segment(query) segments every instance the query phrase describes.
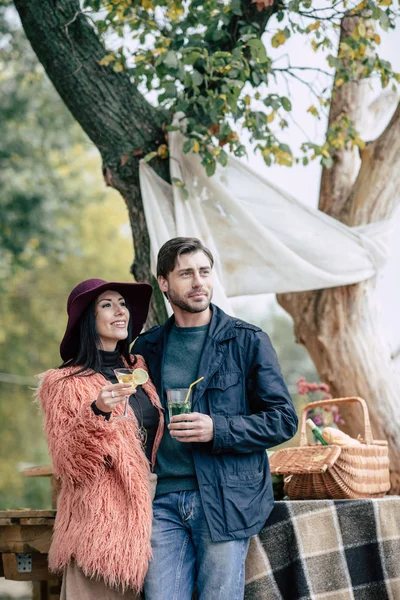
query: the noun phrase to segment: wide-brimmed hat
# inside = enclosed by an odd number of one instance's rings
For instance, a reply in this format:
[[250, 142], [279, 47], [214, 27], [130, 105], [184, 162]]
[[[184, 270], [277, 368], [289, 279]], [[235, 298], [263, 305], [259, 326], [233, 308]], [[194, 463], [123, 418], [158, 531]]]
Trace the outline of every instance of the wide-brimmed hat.
[[123, 296], [127, 303], [130, 311], [130, 318], [133, 340], [139, 335], [146, 320], [149, 308], [152, 291], [152, 286], [147, 283], [130, 283], [108, 282], [102, 279], [93, 278], [84, 281], [78, 284], [71, 292], [68, 298], [67, 305], [68, 321], [65, 333], [60, 346], [60, 355], [64, 362], [76, 356], [79, 345], [79, 322], [82, 315], [91, 302], [103, 292], [107, 290], [114, 290], [118, 292]]

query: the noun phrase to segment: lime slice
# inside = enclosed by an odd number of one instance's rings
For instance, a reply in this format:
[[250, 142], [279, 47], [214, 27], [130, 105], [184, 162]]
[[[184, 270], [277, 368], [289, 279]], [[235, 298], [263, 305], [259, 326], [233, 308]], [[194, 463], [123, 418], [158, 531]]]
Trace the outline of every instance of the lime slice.
[[144, 369], [140, 368], [137, 368], [133, 370], [132, 379], [134, 384], [137, 385], [141, 385], [145, 384], [148, 380], [149, 378], [148, 374]]

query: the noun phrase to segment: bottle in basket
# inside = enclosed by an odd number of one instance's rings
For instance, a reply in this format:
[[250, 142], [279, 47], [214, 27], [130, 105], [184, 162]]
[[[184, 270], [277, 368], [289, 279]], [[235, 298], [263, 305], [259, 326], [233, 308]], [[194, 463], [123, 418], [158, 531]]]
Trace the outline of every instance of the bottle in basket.
[[310, 418], [306, 420], [306, 424], [311, 430], [316, 439], [320, 441], [322, 445], [328, 445], [328, 444], [324, 438], [323, 438], [320, 430], [313, 421]]

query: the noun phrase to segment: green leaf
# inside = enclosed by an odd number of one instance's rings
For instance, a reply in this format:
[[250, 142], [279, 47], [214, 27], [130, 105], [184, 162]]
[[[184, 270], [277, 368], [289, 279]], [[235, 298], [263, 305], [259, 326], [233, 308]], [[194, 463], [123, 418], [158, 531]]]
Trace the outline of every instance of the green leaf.
[[247, 44], [250, 49], [252, 59], [260, 63], [264, 63], [268, 61], [266, 50], [263, 44], [260, 39], [252, 39], [247, 42]]
[[241, 4], [241, 0], [231, 0], [231, 4], [230, 6], [232, 13], [238, 16], [241, 16], [242, 14]]
[[283, 107], [285, 111], [290, 112], [292, 109], [292, 105], [290, 100], [286, 97], [282, 97], [281, 99], [282, 107]]
[[183, 56], [183, 63], [186, 65], [193, 65], [198, 59], [202, 58], [202, 54], [201, 53], [197, 51], [193, 51]]
[[189, 198], [189, 194], [188, 190], [184, 187], [182, 187], [180, 191], [181, 191], [182, 198], [185, 200], [188, 200]]
[[203, 76], [196, 70], [194, 70], [192, 74], [192, 79], [193, 85], [198, 86], [200, 86], [203, 82]]
[[205, 167], [207, 175], [210, 177], [213, 175], [214, 175], [216, 168], [216, 161], [214, 160], [211, 161], [213, 162], [208, 162]]
[[186, 154], [192, 150], [194, 141], [192, 138], [188, 138], [190, 139], [184, 141], [183, 144], [183, 152]]
[[143, 161], [146, 163], [150, 162], [156, 155], [157, 157], [157, 152], [149, 152], [143, 159]]
[[234, 152], [235, 156], [240, 157], [247, 155], [247, 153], [246, 149], [244, 145], [240, 145]]
[[330, 168], [333, 166], [333, 159], [330, 157], [326, 157], [324, 156], [321, 160], [321, 165], [324, 167], [329, 169]]
[[227, 165], [228, 161], [228, 155], [223, 149], [219, 155], [218, 155], [217, 159], [220, 164], [224, 167]]
[[174, 51], [170, 50], [171, 51], [168, 51], [163, 61], [164, 64], [168, 67], [174, 69], [178, 67], [178, 59], [177, 55]]

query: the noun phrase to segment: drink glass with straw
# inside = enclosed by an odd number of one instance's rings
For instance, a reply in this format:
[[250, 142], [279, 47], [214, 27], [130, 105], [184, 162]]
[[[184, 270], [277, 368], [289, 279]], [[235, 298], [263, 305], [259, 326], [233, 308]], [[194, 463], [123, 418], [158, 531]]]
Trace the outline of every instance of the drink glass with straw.
[[[132, 383], [136, 388], [138, 385], [142, 385], [147, 382], [149, 377], [147, 372], [141, 368], [118, 368], [113, 370], [115, 374], [119, 383]], [[128, 414], [129, 399], [129, 395], [125, 395], [123, 414], [112, 418], [119, 419], [131, 419], [135, 420], [135, 417]]]
[[191, 383], [188, 388], [177, 389], [173, 389], [167, 390], [167, 400], [168, 404], [169, 416], [171, 422], [172, 417], [177, 415], [184, 414], [188, 414], [192, 411], [191, 407], [190, 396], [193, 386], [200, 382], [205, 377], [202, 377], [197, 380]]

